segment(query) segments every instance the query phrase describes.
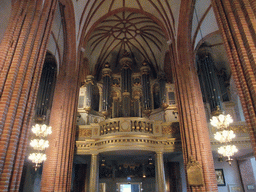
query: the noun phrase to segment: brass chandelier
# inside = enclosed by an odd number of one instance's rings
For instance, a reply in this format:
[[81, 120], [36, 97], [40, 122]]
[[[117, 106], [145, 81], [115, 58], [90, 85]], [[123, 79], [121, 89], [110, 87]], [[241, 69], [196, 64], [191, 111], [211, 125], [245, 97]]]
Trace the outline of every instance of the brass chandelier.
[[226, 160], [231, 166], [231, 160], [232, 162], [231, 156], [233, 156], [238, 150], [236, 146], [235, 145], [231, 145], [229, 144], [232, 140], [232, 139], [236, 137], [236, 136], [233, 131], [229, 127], [230, 124], [233, 123], [233, 119], [232, 119], [231, 115], [228, 114], [226, 115], [223, 113], [220, 114], [211, 118], [213, 119], [210, 119], [210, 124], [217, 129], [216, 133], [214, 134], [214, 138], [218, 141], [223, 144], [223, 145], [218, 148], [218, 153], [225, 157], [227, 157], [227, 160]]
[[35, 162], [35, 170], [37, 170], [37, 168], [41, 166], [41, 163], [45, 161], [47, 158], [45, 153], [44, 152], [45, 149], [49, 147], [49, 141], [45, 138], [52, 133], [52, 127], [45, 124], [36, 124], [32, 127], [32, 131], [34, 135], [34, 138], [30, 140], [30, 145], [34, 150], [34, 152], [29, 155], [28, 159], [30, 159], [34, 164]]

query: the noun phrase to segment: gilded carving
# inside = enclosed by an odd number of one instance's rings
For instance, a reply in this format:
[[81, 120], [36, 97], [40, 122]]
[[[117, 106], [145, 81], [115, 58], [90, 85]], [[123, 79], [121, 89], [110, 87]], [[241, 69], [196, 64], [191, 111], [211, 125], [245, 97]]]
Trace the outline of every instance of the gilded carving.
[[187, 166], [187, 170], [188, 184], [191, 186], [202, 186], [204, 183], [202, 168], [201, 164], [197, 161], [195, 160], [193, 156], [191, 156], [188, 161]]
[[133, 85], [136, 86], [140, 86], [141, 84], [141, 78], [139, 77], [135, 77], [133, 80]]
[[115, 87], [120, 87], [120, 78], [113, 78], [112, 82], [112, 86]]
[[92, 130], [90, 129], [79, 129], [79, 137], [91, 137], [92, 135]]
[[179, 124], [178, 122], [176, 123], [177, 122], [173, 123], [170, 125], [168, 125], [162, 126], [162, 134], [166, 135], [177, 134], [179, 133]]
[[[230, 125], [228, 129], [231, 130], [235, 131], [233, 132], [237, 134], [240, 133], [248, 133], [248, 127], [245, 125], [231, 125], [231, 127]], [[215, 132], [218, 130], [214, 127], [212, 127], [212, 131]]]
[[96, 128], [94, 128], [94, 135], [98, 135], [98, 129]]
[[121, 128], [120, 129], [121, 132], [129, 132], [130, 131], [131, 123], [130, 121], [126, 120], [120, 123], [120, 125]]
[[155, 128], [157, 134], [158, 132], [159, 134], [159, 126], [156, 126], [156, 130]]
[[241, 126], [230, 126], [230, 129], [234, 131], [234, 133], [248, 133], [248, 129], [247, 126], [243, 125], [239, 125]]

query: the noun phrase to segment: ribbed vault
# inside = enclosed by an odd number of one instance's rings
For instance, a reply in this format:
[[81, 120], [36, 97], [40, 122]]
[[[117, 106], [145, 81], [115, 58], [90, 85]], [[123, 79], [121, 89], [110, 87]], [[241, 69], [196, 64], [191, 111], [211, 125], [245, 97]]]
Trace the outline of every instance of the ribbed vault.
[[165, 35], [162, 28], [153, 20], [149, 17], [145, 15], [138, 13], [125, 11], [114, 14], [108, 17], [98, 24], [88, 38], [87, 44], [85, 52], [86, 56], [89, 60], [90, 67], [92, 72], [96, 73], [100, 70], [105, 62], [110, 62], [113, 68], [118, 68], [118, 65], [120, 58], [125, 50], [131, 53], [135, 64], [141, 63], [145, 60], [149, 63], [155, 73], [163, 68], [164, 58], [167, 48], [168, 50], [167, 41]]

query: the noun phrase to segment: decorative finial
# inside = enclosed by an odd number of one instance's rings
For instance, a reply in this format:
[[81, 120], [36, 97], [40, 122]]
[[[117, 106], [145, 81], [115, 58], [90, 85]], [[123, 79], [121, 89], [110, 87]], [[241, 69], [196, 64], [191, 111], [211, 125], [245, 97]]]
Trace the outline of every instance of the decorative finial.
[[144, 60], [142, 64], [143, 66], [147, 66], [148, 64], [146, 60]]
[[110, 66], [108, 62], [106, 62], [104, 68], [110, 68]]

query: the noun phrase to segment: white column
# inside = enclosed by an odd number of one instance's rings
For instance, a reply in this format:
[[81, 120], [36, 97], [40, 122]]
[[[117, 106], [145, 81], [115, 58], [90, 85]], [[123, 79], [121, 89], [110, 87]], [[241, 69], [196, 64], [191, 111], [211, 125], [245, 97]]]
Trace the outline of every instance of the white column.
[[163, 156], [163, 152], [156, 152], [156, 156], [155, 154], [156, 160], [156, 166], [155, 164], [156, 170], [156, 191], [159, 192], [166, 192], [166, 185], [165, 176], [164, 165]]
[[91, 157], [90, 175], [89, 192], [98, 192], [99, 178], [99, 169], [98, 158], [98, 154], [92, 154]]

